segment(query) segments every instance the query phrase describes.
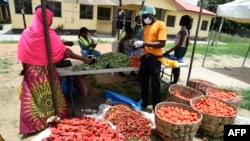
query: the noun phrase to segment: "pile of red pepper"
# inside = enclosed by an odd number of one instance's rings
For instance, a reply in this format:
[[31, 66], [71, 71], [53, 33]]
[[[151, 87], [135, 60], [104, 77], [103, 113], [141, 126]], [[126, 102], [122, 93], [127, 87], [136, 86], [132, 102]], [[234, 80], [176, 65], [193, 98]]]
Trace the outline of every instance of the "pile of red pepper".
[[129, 67], [140, 67], [140, 57], [138, 56], [132, 56], [131, 58], [130, 56]]
[[50, 127], [51, 131], [51, 136], [43, 140], [44, 141], [124, 141], [126, 140], [124, 136], [120, 134], [109, 126], [108, 122], [102, 121], [96, 121], [95, 119], [88, 117], [79, 117], [75, 118], [69, 119], [64, 119], [59, 122], [55, 123], [52, 123]]
[[152, 122], [148, 119], [142, 115], [142, 114], [126, 105], [122, 104], [118, 104], [113, 106], [105, 113], [104, 118], [109, 121], [116, 126], [117, 131], [124, 135], [127, 140], [131, 140], [148, 141], [150, 138], [151, 133], [152, 129]]

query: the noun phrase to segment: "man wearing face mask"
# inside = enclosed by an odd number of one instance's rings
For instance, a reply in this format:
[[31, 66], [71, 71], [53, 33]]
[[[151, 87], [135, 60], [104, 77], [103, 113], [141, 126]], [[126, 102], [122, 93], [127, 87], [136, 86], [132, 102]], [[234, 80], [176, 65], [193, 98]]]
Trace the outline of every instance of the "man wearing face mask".
[[142, 8], [139, 13], [142, 17], [142, 21], [144, 26], [143, 31], [143, 40], [141, 41], [135, 41], [134, 44], [135, 48], [139, 48], [142, 47], [143, 49], [142, 57], [140, 59], [140, 64], [141, 86], [141, 97], [143, 101], [141, 106], [146, 109], [148, 105], [149, 89], [149, 82], [151, 79], [152, 95], [152, 99], [153, 111], [155, 107], [161, 100], [160, 91], [161, 90], [160, 85], [160, 78], [161, 64], [160, 59], [162, 56], [163, 50], [163, 46], [164, 48], [167, 38], [167, 30], [164, 22], [157, 20], [155, 16], [156, 12], [155, 8], [151, 5], [147, 5]]

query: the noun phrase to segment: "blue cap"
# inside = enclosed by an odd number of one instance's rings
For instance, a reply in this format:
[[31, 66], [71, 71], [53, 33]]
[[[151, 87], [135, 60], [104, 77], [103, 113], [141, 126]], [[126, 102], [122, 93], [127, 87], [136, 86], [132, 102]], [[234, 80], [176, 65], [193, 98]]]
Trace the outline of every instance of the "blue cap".
[[148, 14], [156, 15], [156, 11], [154, 7], [155, 6], [149, 5], [145, 6], [139, 11], [140, 16], [141, 15]]

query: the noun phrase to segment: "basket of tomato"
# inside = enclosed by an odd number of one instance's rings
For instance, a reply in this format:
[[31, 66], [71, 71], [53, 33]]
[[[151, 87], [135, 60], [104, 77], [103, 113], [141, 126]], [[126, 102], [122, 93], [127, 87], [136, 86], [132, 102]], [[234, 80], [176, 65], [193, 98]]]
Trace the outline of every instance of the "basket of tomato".
[[203, 118], [201, 123], [200, 130], [210, 135], [215, 137], [219, 137], [224, 135], [224, 125], [230, 124], [234, 123], [237, 113], [237, 108], [231, 104], [216, 97], [208, 96], [205, 95], [205, 96], [196, 97], [190, 101], [190, 104], [193, 109], [198, 111], [202, 113], [203, 114]]
[[156, 130], [159, 135], [160, 136], [164, 139], [178, 140], [182, 140], [191, 141], [195, 135], [198, 130], [200, 125], [201, 125], [202, 115], [201, 113], [191, 108], [191, 107], [181, 103], [171, 102], [161, 102], [156, 105], [155, 110], [155, 120]]
[[198, 90], [195, 89], [188, 86], [186, 86], [179, 84], [174, 84], [170, 86], [169, 89], [168, 101], [171, 102], [175, 102], [185, 104], [189, 106], [190, 106], [190, 100], [191, 100], [196, 97], [201, 96], [204, 94]]
[[213, 96], [221, 99], [235, 106], [235, 107], [239, 107], [241, 105], [242, 101], [243, 100], [241, 95], [231, 90], [224, 89], [218, 88], [208, 88], [206, 91], [206, 95], [211, 96]]
[[205, 80], [199, 79], [192, 79], [188, 81], [187, 86], [191, 87], [200, 91], [204, 94], [206, 94], [206, 90], [211, 87], [218, 88], [218, 86], [211, 82]]

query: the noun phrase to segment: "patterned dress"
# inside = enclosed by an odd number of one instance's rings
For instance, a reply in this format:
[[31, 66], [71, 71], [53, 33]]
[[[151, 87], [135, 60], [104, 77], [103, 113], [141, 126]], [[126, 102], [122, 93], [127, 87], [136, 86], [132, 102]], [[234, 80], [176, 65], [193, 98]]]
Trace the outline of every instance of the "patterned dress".
[[[56, 114], [53, 101], [52, 90], [50, 86], [50, 78], [49, 71], [48, 54], [46, 48], [46, 41], [44, 32], [43, 13], [41, 7], [37, 7], [35, 11], [32, 21], [31, 25], [23, 31], [18, 44], [17, 53], [17, 59], [24, 64], [24, 76], [22, 86], [21, 96], [20, 125], [20, 134], [27, 134], [32, 133], [43, 130], [47, 127], [46, 122], [49, 117]], [[51, 28], [48, 29], [50, 40], [51, 55], [52, 63], [54, 64], [61, 59], [69, 57], [69, 55], [73, 51], [67, 49], [55, 31]], [[54, 75], [56, 94], [56, 98], [58, 105], [58, 115], [61, 119], [67, 117], [67, 104], [60, 86], [58, 75], [55, 66], [52, 68], [52, 72]], [[46, 7], [47, 19], [48, 25], [50, 26], [52, 22], [53, 18], [53, 11], [47, 8]]]
[[[51, 116], [55, 115], [55, 111], [53, 99], [52, 95], [52, 91], [50, 85], [49, 78], [48, 66], [39, 66], [29, 65], [27, 64], [26, 66], [23, 83], [21, 99], [21, 103], [20, 126], [20, 133], [22, 134], [26, 134], [34, 132], [40, 131], [46, 128], [46, 120]], [[63, 118], [67, 117], [67, 104], [62, 91], [58, 77], [58, 73], [57, 73], [56, 69], [52, 69], [55, 77], [56, 97], [56, 98], [58, 105], [58, 110], [60, 114], [59, 117]]]

